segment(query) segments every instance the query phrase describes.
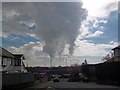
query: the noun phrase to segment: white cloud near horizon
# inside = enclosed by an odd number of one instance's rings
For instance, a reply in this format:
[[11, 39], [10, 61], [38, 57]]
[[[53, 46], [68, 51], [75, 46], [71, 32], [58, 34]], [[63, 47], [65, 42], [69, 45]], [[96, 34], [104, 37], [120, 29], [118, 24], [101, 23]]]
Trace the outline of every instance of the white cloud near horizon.
[[[88, 56], [95, 57], [94, 59], [93, 57], [94, 61], [91, 60], [90, 62], [95, 63], [95, 59], [97, 63], [98, 61], [96, 57], [100, 58], [99, 57], [99, 56], [103, 57], [104, 56], [109, 52], [110, 52], [112, 48], [116, 47], [118, 44], [116, 42], [112, 41], [106, 44], [96, 44], [89, 42], [86, 40], [78, 40], [80, 39], [76, 40], [76, 45], [77, 45], [79, 46], [75, 47], [74, 52], [72, 57], [71, 55], [71, 61], [67, 63], [69, 63], [69, 65], [70, 65], [76, 62], [81, 63], [81, 61], [79, 62], [75, 60], [75, 57], [86, 57], [87, 58]], [[13, 53], [23, 53], [25, 56], [26, 60], [25, 62], [32, 66], [33, 65], [40, 65], [38, 64], [42, 65], [47, 64], [45, 65], [49, 66], [49, 62], [50, 58], [49, 55], [43, 52], [44, 42], [31, 42], [29, 43], [24, 45], [18, 48], [13, 46], [8, 47], [8, 50], [12, 52]], [[69, 59], [70, 54], [69, 56], [69, 49], [68, 51], [69, 45], [65, 45], [67, 46], [65, 47], [63, 56], [62, 57], [63, 61], [63, 65], [65, 62], [65, 58], [63, 57], [65, 55], [67, 55]], [[60, 64], [59, 56], [55, 56], [55, 60], [54, 58], [53, 63], [54, 64], [58, 66], [60, 65], [59, 62]], [[77, 60], [81, 60], [82, 59], [78, 58]], [[38, 62], [40, 63], [37, 63]]]
[[111, 49], [117, 46], [119, 44], [117, 42], [113, 42], [112, 40], [112, 43], [100, 44], [95, 44], [86, 40], [83, 40], [77, 39], [75, 43], [76, 43], [77, 46], [74, 51], [74, 55], [77, 56], [104, 56], [111, 51]]
[[[26, 61], [24, 61], [30, 65], [34, 65], [34, 62], [37, 62], [34, 60], [37, 60], [36, 57], [35, 53], [38, 51], [41, 52], [43, 51], [44, 42], [29, 42], [28, 44], [24, 44], [24, 45], [17, 48], [17, 47], [12, 46], [8, 47], [8, 50], [15, 54], [24, 54], [26, 59]], [[43, 54], [45, 53], [41, 53], [41, 56], [47, 57], [48, 56]]]

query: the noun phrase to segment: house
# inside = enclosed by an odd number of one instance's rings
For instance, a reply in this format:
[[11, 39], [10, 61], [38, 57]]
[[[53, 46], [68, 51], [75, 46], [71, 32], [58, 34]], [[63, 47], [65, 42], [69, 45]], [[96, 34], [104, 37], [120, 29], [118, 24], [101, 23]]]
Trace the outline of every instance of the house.
[[11, 73], [20, 72], [18, 73], [23, 72], [27, 72], [26, 68], [25, 70], [25, 64], [24, 66], [23, 60], [25, 59], [23, 54], [13, 54], [5, 49], [0, 47], [0, 58], [1, 66], [0, 64], [1, 70], [1, 72], [6, 73]]
[[120, 61], [120, 45], [112, 49], [114, 52], [114, 61]]
[[7, 67], [6, 69], [7, 64], [10, 64], [11, 61], [15, 59], [14, 58], [13, 54], [3, 48], [0, 47], [0, 71], [6, 72]]
[[28, 86], [34, 83], [34, 74], [32, 73], [27, 72], [26, 68], [25, 70], [25, 64], [24, 66], [23, 60], [25, 60], [24, 55], [22, 54], [13, 54], [7, 50], [1, 47], [0, 48], [0, 72], [2, 72], [2, 89], [5, 90], [3, 89], [8, 90], [13, 88], [15, 89], [19, 89], [20, 87], [24, 87], [24, 85]]
[[25, 58], [23, 54], [13, 54], [15, 58], [15, 59], [11, 61], [11, 64], [12, 72], [27, 72], [27, 70], [25, 68], [24, 62], [22, 62], [26, 59]]

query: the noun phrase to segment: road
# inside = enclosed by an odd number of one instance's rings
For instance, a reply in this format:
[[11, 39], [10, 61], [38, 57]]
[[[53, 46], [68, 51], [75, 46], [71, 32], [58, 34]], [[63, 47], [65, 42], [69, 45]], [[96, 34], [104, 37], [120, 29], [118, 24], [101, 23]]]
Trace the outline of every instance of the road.
[[88, 89], [87, 90], [89, 89], [94, 90], [98, 89], [96, 90], [120, 90], [120, 87], [105, 85], [98, 85], [94, 83], [89, 83], [75, 82], [67, 82], [67, 80], [65, 79], [61, 79], [60, 82], [52, 82], [52, 81], [41, 84], [42, 83], [37, 84], [36, 86], [30, 87], [26, 89], [23, 90], [82, 90], [80, 89], [84, 90]]

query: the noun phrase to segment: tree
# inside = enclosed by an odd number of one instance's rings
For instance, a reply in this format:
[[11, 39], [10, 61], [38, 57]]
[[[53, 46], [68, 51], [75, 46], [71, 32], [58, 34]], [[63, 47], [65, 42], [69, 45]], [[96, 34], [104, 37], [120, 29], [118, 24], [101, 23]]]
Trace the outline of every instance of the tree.
[[76, 64], [72, 65], [70, 68], [70, 72], [72, 77], [79, 77], [80, 69], [81, 71], [80, 65]]
[[115, 53], [111, 52], [109, 53], [105, 56], [103, 57], [103, 61], [106, 61], [113, 60], [114, 56], [114, 54]]
[[85, 60], [82, 64], [81, 67], [81, 73], [87, 77], [89, 77], [89, 72], [90, 74], [89, 69], [89, 67], [88, 67], [86, 59]]

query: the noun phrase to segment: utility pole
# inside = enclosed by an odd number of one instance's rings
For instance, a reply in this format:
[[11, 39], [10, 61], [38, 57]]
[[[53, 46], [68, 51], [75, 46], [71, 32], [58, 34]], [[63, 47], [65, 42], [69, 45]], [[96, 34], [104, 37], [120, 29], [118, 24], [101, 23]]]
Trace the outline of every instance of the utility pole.
[[52, 67], [52, 57], [50, 57], [50, 67]]
[[66, 59], [66, 67], [67, 65], [67, 57]]
[[55, 60], [53, 63], [53, 67], [55, 67]]
[[27, 66], [28, 68], [28, 64], [27, 62]]
[[60, 56], [60, 67], [61, 65], [61, 54]]

